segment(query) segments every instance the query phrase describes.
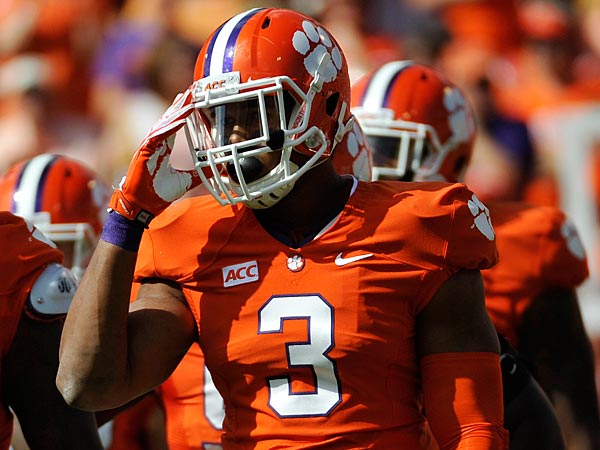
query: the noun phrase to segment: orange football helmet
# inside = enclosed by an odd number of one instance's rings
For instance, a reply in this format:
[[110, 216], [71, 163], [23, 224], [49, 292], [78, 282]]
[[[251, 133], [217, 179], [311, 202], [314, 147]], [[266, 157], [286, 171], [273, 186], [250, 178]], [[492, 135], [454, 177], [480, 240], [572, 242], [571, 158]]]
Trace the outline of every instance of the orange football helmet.
[[30, 221], [51, 240], [58, 244], [65, 253], [72, 251], [72, 269], [77, 278], [81, 277], [99, 237], [105, 217], [109, 191], [106, 186], [91, 170], [81, 163], [65, 156], [50, 154], [43, 154], [14, 165], [0, 177], [0, 209], [7, 210]]
[[373, 153], [373, 179], [429, 180], [438, 179], [455, 182], [461, 179], [472, 155], [475, 133], [475, 121], [471, 107], [461, 91], [431, 67], [409, 61], [397, 61], [388, 63], [364, 76], [355, 83], [352, 89], [352, 110], [362, 126], [369, 140]]
[[[327, 30], [313, 19], [293, 10], [272, 8], [266, 9], [256, 8], [241, 13], [225, 22], [207, 39], [198, 56], [192, 89], [195, 111], [187, 120], [186, 133], [196, 167], [206, 187], [221, 204], [243, 203], [252, 208], [269, 208], [290, 191], [296, 180], [322, 158], [327, 158], [352, 126], [353, 118], [350, 112], [350, 84], [347, 63], [339, 45]], [[266, 174], [258, 156], [270, 152], [280, 152], [279, 164]], [[211, 176], [204, 175], [202, 168], [209, 169]]]

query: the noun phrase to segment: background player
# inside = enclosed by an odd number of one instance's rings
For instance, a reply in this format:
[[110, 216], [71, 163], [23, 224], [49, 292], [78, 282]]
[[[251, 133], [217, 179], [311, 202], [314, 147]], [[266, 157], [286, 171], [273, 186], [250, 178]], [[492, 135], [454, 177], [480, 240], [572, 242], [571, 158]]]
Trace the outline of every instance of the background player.
[[9, 449], [12, 433], [12, 411], [18, 417], [25, 438], [31, 449], [103, 449], [93, 414], [68, 407], [56, 387], [55, 380], [58, 363], [58, 349], [64, 316], [76, 287], [76, 280], [73, 274], [62, 265], [63, 256], [56, 246], [31, 224], [7, 211], [0, 211], [0, 271], [3, 287], [0, 296], [0, 347], [2, 362], [0, 374], [2, 385], [2, 394], [0, 398], [0, 448]]
[[[585, 254], [573, 227], [563, 213], [555, 208], [531, 206], [522, 203], [490, 200], [485, 204], [489, 206], [497, 238], [500, 260], [496, 266], [483, 272], [487, 307], [496, 328], [519, 350], [526, 360], [534, 363], [538, 380], [554, 403], [563, 428], [572, 446], [584, 436], [587, 448], [597, 448], [600, 430], [594, 377], [593, 354], [580, 315], [575, 288], [588, 274]], [[438, 72], [430, 67], [410, 61], [395, 61], [387, 64], [358, 80], [353, 87], [353, 111], [361, 121], [373, 149], [374, 179], [431, 180], [461, 181], [471, 158], [475, 136], [475, 123], [472, 110], [461, 92]], [[543, 437], [552, 438], [547, 426], [539, 425], [541, 434], [531, 429], [519, 433], [536, 415], [526, 413], [532, 406], [532, 397], [524, 395], [506, 406], [506, 424], [511, 432], [511, 449], [518, 443], [526, 448], [551, 448], [552, 442], [545, 445], [539, 440]], [[516, 394], [525, 385], [522, 380], [504, 371], [504, 389]], [[505, 356], [505, 370], [514, 367]]]
[[[81, 277], [98, 240], [106, 212], [105, 204], [108, 197], [108, 189], [102, 180], [84, 163], [64, 155], [47, 153], [18, 162], [8, 169], [0, 178], [0, 209], [6, 210], [25, 218], [36, 225], [56, 246], [64, 258], [63, 264], [70, 269], [77, 279]], [[100, 428], [100, 437], [105, 448], [116, 449], [122, 448], [133, 449], [131, 436], [138, 436], [147, 430], [135, 414], [141, 407], [137, 406], [118, 416], [115, 430], [111, 421]], [[13, 445], [15, 449], [29, 448], [23, 441], [19, 422], [16, 423]], [[106, 418], [114, 416], [115, 412], [104, 413], [99, 422], [104, 423]], [[58, 341], [50, 339], [49, 345], [55, 344], [53, 355], [58, 352]], [[128, 436], [127, 447], [117, 447]]]

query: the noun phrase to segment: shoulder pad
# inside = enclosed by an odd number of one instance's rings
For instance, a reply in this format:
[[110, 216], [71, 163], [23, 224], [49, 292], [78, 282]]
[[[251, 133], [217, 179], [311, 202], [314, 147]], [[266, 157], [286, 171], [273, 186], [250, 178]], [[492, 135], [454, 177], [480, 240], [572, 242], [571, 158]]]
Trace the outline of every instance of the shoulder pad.
[[42, 315], [59, 315], [66, 314], [68, 310], [77, 287], [77, 282], [75, 277], [70, 270], [58, 263], [50, 263], [38, 278], [31, 289], [28, 301], [31, 310]]

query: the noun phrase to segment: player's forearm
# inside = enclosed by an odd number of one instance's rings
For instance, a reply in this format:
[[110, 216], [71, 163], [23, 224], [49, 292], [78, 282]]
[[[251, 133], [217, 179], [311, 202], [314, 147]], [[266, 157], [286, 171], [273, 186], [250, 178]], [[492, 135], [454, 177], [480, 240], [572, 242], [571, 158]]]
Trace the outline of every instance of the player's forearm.
[[112, 408], [118, 405], [126, 394], [115, 387], [128, 385], [122, 381], [129, 379], [128, 366], [127, 320], [131, 285], [136, 258], [136, 253], [126, 251], [109, 243], [100, 241], [71, 306], [65, 322], [60, 349], [60, 363], [57, 379], [57, 384], [67, 402], [79, 408], [92, 410]]
[[502, 390], [499, 357], [496, 353], [478, 352], [468, 352], [464, 353], [443, 353], [429, 355], [421, 359], [421, 368], [423, 379], [424, 405], [429, 422], [440, 449], [460, 449], [505, 450], [508, 440], [507, 433], [503, 427]]
[[556, 408], [562, 426], [568, 441], [572, 440], [574, 436], [579, 436], [590, 443], [586, 448], [596, 450], [600, 449], [600, 421], [598, 403], [598, 397], [595, 382], [595, 371], [593, 363], [593, 355], [590, 349], [581, 341], [580, 345], [572, 344], [572, 358], [559, 358], [560, 364], [546, 362], [550, 369], [544, 373], [545, 387]]
[[537, 297], [525, 314], [519, 330], [519, 344], [521, 353], [538, 365], [539, 383], [549, 396], [558, 412], [559, 419], [566, 435], [570, 434], [571, 427], [575, 427], [586, 432], [590, 441], [594, 441], [593, 449], [600, 449], [600, 421], [595, 376], [594, 355], [592, 346], [584, 326], [575, 289], [553, 287], [546, 290]]
[[600, 429], [597, 418], [597, 414], [592, 414], [592, 417], [585, 417], [584, 414], [589, 408], [585, 407], [577, 411], [577, 405], [572, 404], [572, 399], [559, 390], [551, 392], [557, 417], [559, 418], [561, 428], [569, 448], [576, 448], [586, 450], [596, 450], [600, 449]]

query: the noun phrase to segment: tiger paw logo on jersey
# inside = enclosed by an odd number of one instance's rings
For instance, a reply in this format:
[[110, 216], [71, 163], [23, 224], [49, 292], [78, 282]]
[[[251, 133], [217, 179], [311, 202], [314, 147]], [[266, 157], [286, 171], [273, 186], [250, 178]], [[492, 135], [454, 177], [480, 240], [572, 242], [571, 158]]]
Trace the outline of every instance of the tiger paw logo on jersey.
[[296, 51], [305, 56], [304, 65], [309, 74], [315, 77], [324, 54], [328, 53], [330, 57], [323, 72], [325, 82], [330, 82], [336, 79], [342, 67], [342, 55], [339, 48], [333, 42], [327, 31], [320, 27], [317, 28], [314, 24], [308, 21], [304, 21], [302, 25], [303, 31], [296, 31], [293, 37], [293, 46]]
[[487, 239], [491, 241], [495, 239], [495, 233], [491, 221], [488, 208], [479, 200], [474, 193], [468, 202], [468, 206], [474, 218], [474, 223], [471, 228], [476, 227]]

